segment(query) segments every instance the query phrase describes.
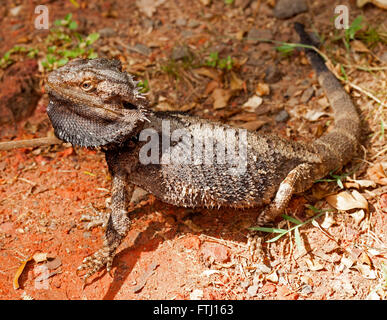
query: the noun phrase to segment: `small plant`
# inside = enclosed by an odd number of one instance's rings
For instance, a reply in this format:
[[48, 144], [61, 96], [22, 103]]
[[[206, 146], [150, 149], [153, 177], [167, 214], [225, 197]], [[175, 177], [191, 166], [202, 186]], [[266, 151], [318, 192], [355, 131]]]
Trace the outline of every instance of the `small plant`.
[[328, 210], [320, 210], [310, 205], [306, 206], [317, 214], [304, 222], [303, 222], [293, 217], [283, 214], [282, 217], [286, 220], [296, 225], [288, 229], [275, 228], [259, 227], [255, 227], [249, 228], [252, 230], [279, 234], [265, 242], [269, 243], [274, 242], [289, 233], [294, 232], [294, 235], [297, 248], [301, 249], [301, 237], [299, 232], [299, 228], [313, 221], [319, 217]]
[[344, 44], [347, 50], [349, 50], [350, 46], [350, 40], [354, 40], [356, 35], [363, 27], [362, 20], [363, 22], [363, 16], [360, 15], [354, 20], [348, 29], [345, 29], [344, 36]]
[[38, 51], [38, 50], [33, 48], [27, 49], [26, 47], [17, 45], [12, 48], [6, 52], [0, 60], [0, 68], [5, 68], [15, 62], [15, 61], [14, 57], [18, 54], [28, 55], [26, 57], [33, 58], [37, 55]]
[[344, 173], [340, 175], [337, 175], [333, 173], [335, 171], [331, 171], [329, 174], [332, 178], [333, 179], [326, 178], [328, 179], [319, 179], [314, 182], [336, 182], [338, 186], [342, 189], [344, 189], [344, 187], [342, 181], [343, 180], [344, 180], [350, 175], [358, 169], [358, 167], [355, 168], [355, 169], [347, 173]]
[[47, 49], [46, 57], [42, 62], [42, 66], [48, 71], [64, 65], [71, 59], [79, 57], [92, 59], [97, 57], [97, 54], [91, 46], [99, 37], [99, 33], [92, 33], [85, 37], [84, 37], [75, 31], [78, 27], [76, 21], [72, 20], [72, 14], [70, 13], [65, 16], [65, 18], [54, 22], [55, 28], [51, 29], [49, 35], [46, 39]]
[[205, 61], [205, 65], [211, 67], [218, 68], [222, 70], [231, 70], [233, 66], [233, 61], [231, 57], [232, 56], [227, 56], [227, 58], [225, 59], [219, 59], [219, 55], [218, 52], [212, 52], [211, 54], [210, 52], [209, 58]]
[[224, 0], [225, 4], [228, 5], [232, 5], [234, 2], [234, 0]]
[[349, 28], [344, 30], [344, 34], [339, 34], [334, 37], [332, 41], [342, 40], [348, 52], [350, 48], [350, 42], [353, 40], [360, 40], [364, 42], [367, 46], [367, 47], [371, 48], [375, 46], [380, 42], [383, 44], [387, 44], [387, 34], [375, 28], [363, 21], [363, 16], [359, 15], [354, 19]]
[[140, 93], [146, 93], [150, 90], [149, 85], [149, 83], [147, 79], [145, 79], [143, 80], [138, 83], [138, 87], [140, 88]]

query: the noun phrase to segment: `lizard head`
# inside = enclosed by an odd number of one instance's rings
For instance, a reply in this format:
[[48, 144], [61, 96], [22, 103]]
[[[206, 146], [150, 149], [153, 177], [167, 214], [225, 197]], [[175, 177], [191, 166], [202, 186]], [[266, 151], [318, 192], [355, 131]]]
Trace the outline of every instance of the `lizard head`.
[[57, 137], [62, 140], [79, 146], [90, 147], [100, 147], [113, 144], [121, 144], [140, 130], [146, 118], [148, 112], [147, 108], [148, 104], [147, 99], [138, 91], [137, 83], [132, 76], [122, 71], [121, 61], [104, 59], [75, 59], [64, 66], [51, 72], [47, 78], [46, 89], [50, 100], [47, 111]]

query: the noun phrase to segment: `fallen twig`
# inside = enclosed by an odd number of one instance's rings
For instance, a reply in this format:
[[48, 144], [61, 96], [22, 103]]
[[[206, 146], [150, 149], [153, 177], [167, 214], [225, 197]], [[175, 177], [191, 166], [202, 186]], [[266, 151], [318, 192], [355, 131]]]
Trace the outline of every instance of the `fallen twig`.
[[0, 151], [10, 150], [18, 148], [28, 148], [35, 147], [44, 146], [63, 143], [64, 142], [60, 140], [55, 137], [47, 137], [43, 138], [40, 138], [24, 140], [20, 140], [4, 142], [0, 142]]

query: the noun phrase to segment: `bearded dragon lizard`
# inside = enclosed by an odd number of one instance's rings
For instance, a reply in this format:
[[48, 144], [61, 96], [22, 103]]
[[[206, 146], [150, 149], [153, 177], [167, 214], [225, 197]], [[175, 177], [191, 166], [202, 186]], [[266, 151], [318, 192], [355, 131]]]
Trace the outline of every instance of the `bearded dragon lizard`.
[[[266, 207], [258, 215], [257, 224], [261, 225], [271, 221], [284, 211], [293, 194], [300, 193], [311, 187], [314, 181], [343, 166], [353, 158], [359, 148], [360, 120], [355, 107], [339, 82], [326, 66], [321, 56], [311, 49], [306, 49], [306, 53], [333, 109], [335, 122], [332, 130], [310, 144], [290, 141], [275, 135], [264, 135], [254, 132], [239, 130], [229, 126], [180, 113], [168, 112], [154, 112], [149, 108], [147, 99], [141, 94], [134, 78], [123, 70], [120, 61], [103, 59], [76, 59], [49, 74], [46, 87], [50, 100], [47, 111], [57, 137], [63, 141], [88, 148], [98, 148], [105, 153], [108, 167], [112, 177], [112, 201], [102, 248], [91, 256], [85, 258], [79, 269], [87, 269], [85, 279], [105, 266], [110, 271], [116, 250], [130, 228], [131, 221], [127, 211], [135, 186], [139, 186], [164, 202], [179, 206], [194, 207], [230, 207], [235, 208]], [[302, 43], [310, 45], [314, 44], [302, 25], [295, 24]], [[207, 151], [198, 147], [192, 141], [206, 142]], [[238, 160], [233, 162], [239, 149]]]

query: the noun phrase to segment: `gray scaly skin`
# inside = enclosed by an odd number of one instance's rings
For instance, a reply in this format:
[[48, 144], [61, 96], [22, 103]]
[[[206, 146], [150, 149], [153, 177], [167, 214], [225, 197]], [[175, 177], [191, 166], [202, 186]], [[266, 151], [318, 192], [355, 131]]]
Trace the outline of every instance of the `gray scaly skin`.
[[[192, 207], [217, 207], [247, 208], [265, 206], [258, 216], [257, 224], [261, 225], [273, 220], [283, 212], [293, 194], [302, 192], [311, 187], [314, 181], [343, 166], [356, 154], [358, 148], [360, 121], [354, 105], [336, 78], [326, 67], [322, 58], [312, 50], [305, 51], [317, 73], [319, 82], [324, 89], [334, 111], [335, 121], [334, 129], [311, 144], [289, 141], [274, 135], [264, 135], [254, 132], [247, 132], [247, 164], [245, 172], [238, 175], [232, 174], [226, 164], [217, 162], [196, 164], [173, 163], [157, 164], [143, 164], [138, 160], [141, 149], [147, 142], [138, 138], [144, 129], [152, 129], [162, 137], [162, 123], [168, 120], [171, 130], [184, 129], [191, 138], [213, 132], [213, 147], [227, 148], [227, 142], [223, 134], [232, 127], [179, 113], [154, 112], [149, 109], [147, 100], [138, 90], [132, 76], [122, 71], [120, 62], [103, 59], [86, 60], [77, 59], [54, 71], [48, 76], [47, 89], [50, 99], [47, 111], [57, 137], [74, 145], [101, 149], [105, 154], [109, 170], [112, 176], [112, 202], [103, 247], [93, 255], [85, 259], [79, 269], [87, 269], [86, 278], [105, 266], [110, 271], [116, 249], [127, 234], [131, 224], [127, 209], [135, 186], [140, 186], [164, 202], [179, 206]], [[304, 44], [313, 44], [301, 25], [297, 24], [296, 29]], [[239, 139], [239, 131], [233, 130], [235, 141]], [[181, 143], [175, 143], [170, 150], [181, 147]], [[167, 151], [160, 149], [160, 156]]]

